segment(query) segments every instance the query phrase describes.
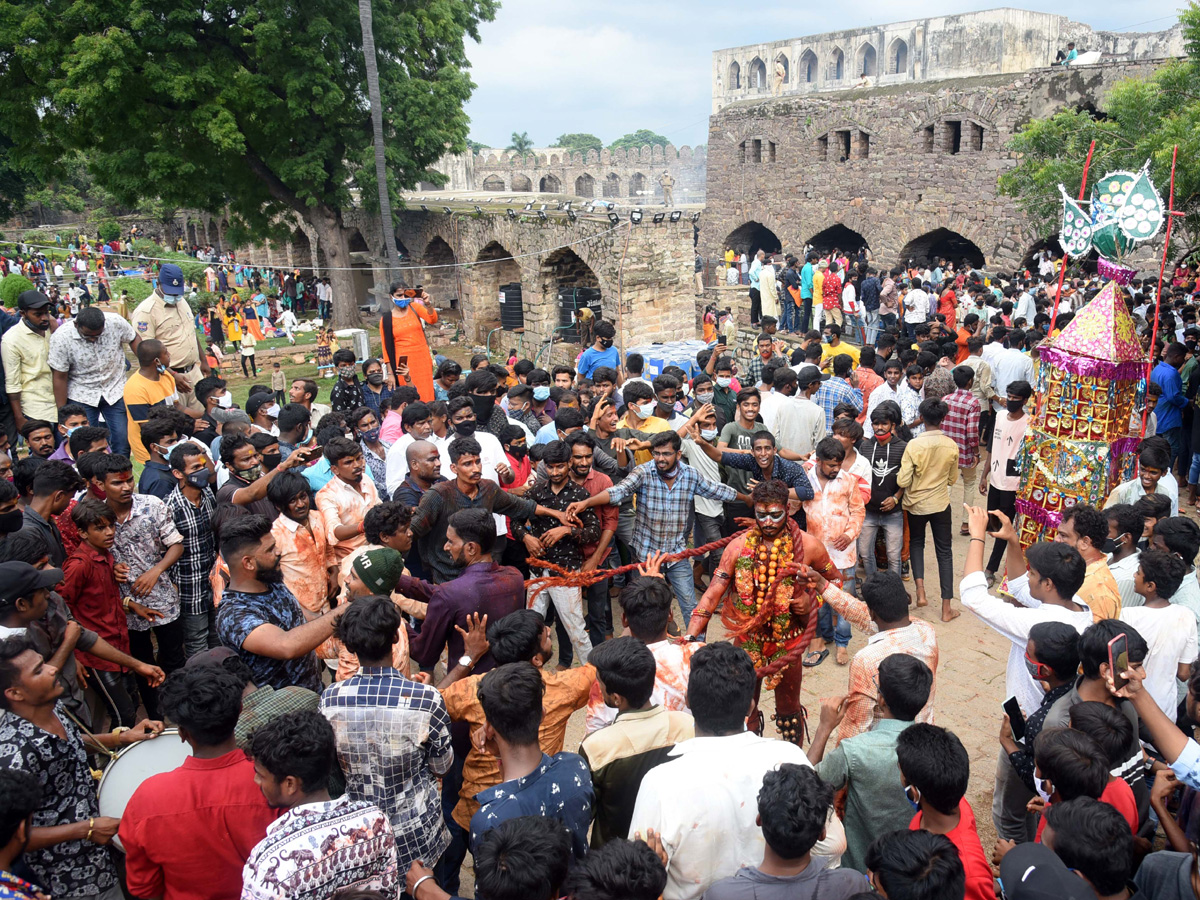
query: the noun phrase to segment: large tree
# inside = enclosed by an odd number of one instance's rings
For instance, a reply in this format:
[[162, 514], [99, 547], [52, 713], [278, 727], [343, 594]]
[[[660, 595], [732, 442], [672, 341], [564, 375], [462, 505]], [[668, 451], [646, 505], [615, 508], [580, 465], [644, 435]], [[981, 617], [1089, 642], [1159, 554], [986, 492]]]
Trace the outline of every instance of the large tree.
[[[346, 326], [358, 321], [343, 211], [377, 193], [360, 11], [345, 0], [309, 0], [301, 6], [257, 0], [10, 0], [0, 6], [0, 123], [18, 161], [48, 171], [72, 149], [85, 149], [96, 181], [129, 207], [148, 195], [184, 207], [230, 211], [235, 235], [281, 238], [290, 228], [283, 219], [298, 215], [312, 226], [324, 251], [335, 294], [335, 325]], [[444, 0], [434, 3], [375, 0], [374, 21], [390, 192], [412, 187], [444, 152], [464, 150], [468, 120], [462, 108], [473, 87], [466, 73], [465, 37], [478, 38], [478, 23], [493, 17], [497, 0]]]
[[1091, 140], [1096, 140], [1088, 186], [1107, 171], [1122, 169], [1136, 171], [1149, 159], [1153, 179], [1166, 201], [1173, 146], [1179, 145], [1174, 207], [1187, 215], [1175, 224], [1179, 247], [1192, 247], [1200, 233], [1200, 9], [1194, 1], [1181, 14], [1188, 54], [1186, 59], [1169, 62], [1148, 79], [1131, 79], [1117, 83], [1104, 101], [1103, 113], [1072, 108], [1030, 123], [1008, 144], [1018, 155], [1018, 165], [999, 178], [1000, 191], [1014, 197], [1043, 237], [1058, 233], [1061, 223], [1061, 197], [1057, 185], [1062, 184], [1071, 196], [1078, 196], [1083, 166]]
[[646, 145], [661, 145], [665, 147], [669, 142], [666, 137], [646, 129], [640, 129], [634, 132], [629, 133], [614, 141], [610, 145], [610, 150], [625, 149], [638, 149]]
[[599, 137], [588, 133], [570, 133], [561, 135], [551, 146], [555, 148], [561, 148], [581, 152], [585, 154], [590, 150], [600, 151], [603, 147], [603, 143]]

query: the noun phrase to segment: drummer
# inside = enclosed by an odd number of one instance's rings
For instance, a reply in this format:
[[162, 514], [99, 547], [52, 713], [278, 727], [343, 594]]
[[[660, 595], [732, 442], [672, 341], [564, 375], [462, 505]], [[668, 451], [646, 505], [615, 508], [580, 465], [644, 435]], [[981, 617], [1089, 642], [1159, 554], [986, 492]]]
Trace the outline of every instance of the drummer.
[[[103, 752], [155, 737], [163, 730], [162, 722], [145, 720], [120, 734], [84, 735], [68, 717], [59, 700], [63, 692], [56, 669], [46, 663], [31, 641], [19, 635], [0, 642], [0, 705], [7, 713], [0, 717], [0, 769], [27, 771], [44, 786], [39, 805], [33, 813], [29, 837], [31, 845], [41, 844], [40, 849], [27, 851], [23, 857], [40, 885], [57, 900], [124, 900], [118, 873], [105, 846], [116, 833], [120, 820], [99, 815], [96, 787], [86, 756], [90, 748]], [[54, 735], [55, 740], [46, 741], [46, 734]]]
[[256, 784], [253, 763], [235, 743], [235, 729], [242, 706], [243, 681], [217, 664], [185, 667], [170, 676], [161, 692], [162, 708], [193, 752], [176, 770], [151, 777], [137, 786], [120, 820], [119, 837], [126, 851], [126, 885], [133, 896], [180, 900], [203, 900], [213, 897], [237, 897], [242, 887], [242, 870], [253, 847], [266, 837], [268, 827], [277, 817]]

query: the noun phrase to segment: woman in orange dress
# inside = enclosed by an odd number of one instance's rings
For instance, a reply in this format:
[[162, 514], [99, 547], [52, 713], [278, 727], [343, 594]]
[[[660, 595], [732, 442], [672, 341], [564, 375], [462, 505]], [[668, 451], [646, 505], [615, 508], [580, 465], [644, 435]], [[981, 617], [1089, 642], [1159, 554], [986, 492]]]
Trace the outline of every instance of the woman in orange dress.
[[380, 323], [380, 333], [384, 357], [389, 365], [389, 387], [394, 389], [398, 362], [403, 359], [408, 368], [410, 382], [418, 391], [422, 402], [433, 402], [434, 397], [432, 358], [422, 323], [437, 324], [438, 316], [427, 293], [404, 288], [398, 281], [390, 286], [393, 308], [383, 312]]
[[952, 287], [948, 286], [941, 294], [939, 298], [937, 312], [946, 316], [946, 328], [952, 333], [956, 332], [957, 323], [956, 319], [957, 313], [957, 301], [956, 294]]

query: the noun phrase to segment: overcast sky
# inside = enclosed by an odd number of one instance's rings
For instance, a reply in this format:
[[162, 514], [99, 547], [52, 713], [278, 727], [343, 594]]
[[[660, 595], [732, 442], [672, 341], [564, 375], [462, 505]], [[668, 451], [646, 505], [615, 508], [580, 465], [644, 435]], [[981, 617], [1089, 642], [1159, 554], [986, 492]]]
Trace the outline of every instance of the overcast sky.
[[[588, 132], [598, 135], [606, 144], [626, 133], [645, 127], [664, 135], [677, 146], [705, 143], [711, 99], [711, 52], [717, 49], [924, 17], [993, 8], [996, 4], [951, 0], [935, 5], [904, 0], [846, 0], [833, 4], [784, 4], [771, 0], [762, 5], [710, 0], [503, 0], [494, 22], [482, 25], [480, 44], [467, 44], [476, 89], [467, 109], [472, 121], [470, 138], [492, 146], [507, 147], [512, 131], [527, 132], [537, 147], [549, 146], [561, 133]], [[1181, 0], [1145, 0], [1135, 3], [1106, 0], [1068, 0], [1055, 8], [1012, 5], [1062, 14], [1101, 30], [1161, 30], [1172, 26]]]

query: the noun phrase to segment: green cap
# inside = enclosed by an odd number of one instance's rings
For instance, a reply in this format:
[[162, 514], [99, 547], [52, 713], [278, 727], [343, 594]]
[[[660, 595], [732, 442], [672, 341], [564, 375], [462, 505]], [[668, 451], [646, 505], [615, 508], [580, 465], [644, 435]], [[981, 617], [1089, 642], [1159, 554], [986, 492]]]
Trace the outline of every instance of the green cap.
[[394, 591], [404, 566], [404, 556], [399, 552], [390, 548], [377, 548], [358, 555], [352, 564], [352, 568], [367, 588], [372, 594], [387, 596]]

